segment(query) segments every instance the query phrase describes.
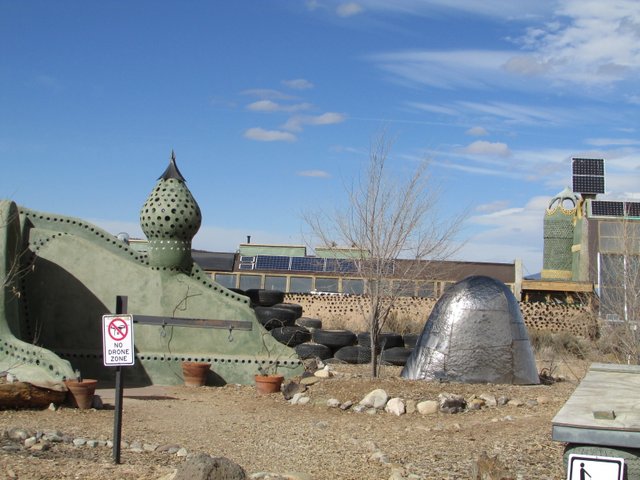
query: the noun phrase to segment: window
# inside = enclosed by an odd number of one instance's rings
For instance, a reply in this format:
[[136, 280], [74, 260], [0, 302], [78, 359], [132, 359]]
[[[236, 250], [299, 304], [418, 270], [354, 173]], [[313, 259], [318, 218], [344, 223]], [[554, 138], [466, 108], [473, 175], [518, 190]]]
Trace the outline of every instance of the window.
[[360, 295], [364, 293], [364, 280], [360, 279], [342, 279], [342, 293], [349, 294], [353, 294]]
[[222, 286], [228, 288], [234, 288], [236, 285], [236, 274], [216, 273], [215, 276], [215, 281]]
[[405, 280], [395, 280], [394, 283], [394, 290], [397, 295], [404, 296], [415, 296], [415, 287], [413, 281]]
[[435, 298], [436, 296], [435, 286], [435, 282], [425, 282], [418, 284], [417, 296], [427, 298]]
[[253, 289], [257, 289], [261, 288], [262, 278], [258, 275], [254, 275], [240, 274], [240, 283], [239, 288], [243, 290]]
[[271, 290], [278, 290], [284, 292], [286, 291], [286, 282], [287, 278], [285, 276], [265, 275], [264, 289]]
[[311, 277], [303, 277], [292, 276], [290, 279], [289, 292], [296, 293], [308, 293], [312, 290], [313, 278]]
[[339, 292], [338, 285], [338, 278], [316, 278], [316, 290], [320, 292], [337, 293]]

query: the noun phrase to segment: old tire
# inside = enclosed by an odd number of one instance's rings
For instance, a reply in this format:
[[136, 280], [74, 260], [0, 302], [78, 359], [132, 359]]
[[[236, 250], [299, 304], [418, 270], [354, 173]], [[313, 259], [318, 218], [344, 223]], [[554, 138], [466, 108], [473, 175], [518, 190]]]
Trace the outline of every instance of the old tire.
[[292, 326], [296, 320], [295, 313], [290, 310], [271, 307], [256, 306], [254, 309], [258, 321], [268, 330], [279, 327]]
[[284, 301], [284, 292], [277, 290], [255, 289], [248, 289], [245, 293], [250, 299], [253, 304], [255, 305], [267, 307], [273, 306]]
[[302, 306], [298, 304], [288, 303], [278, 303], [272, 306], [275, 306], [273, 307], [288, 309], [292, 311], [296, 314], [296, 318], [300, 318], [302, 316], [303, 312], [303, 308]]
[[308, 342], [297, 345], [295, 348], [296, 353], [301, 360], [317, 358], [324, 360], [328, 359], [332, 357], [332, 353], [330, 348], [324, 345], [315, 343]]
[[295, 324], [306, 327], [306, 328], [311, 329], [321, 329], [322, 327], [322, 322], [320, 319], [305, 317], [301, 317], [297, 319], [296, 318]]
[[300, 344], [307, 342], [311, 339], [311, 333], [305, 327], [297, 326], [287, 326], [275, 328], [270, 330], [271, 335], [279, 342], [290, 347], [294, 347]]
[[406, 362], [412, 351], [413, 350], [408, 348], [402, 347], [394, 347], [387, 349], [383, 350], [381, 356], [381, 361], [387, 364], [399, 366], [404, 366]]
[[334, 351], [342, 347], [354, 345], [356, 341], [356, 334], [349, 330], [326, 330], [318, 329], [313, 332], [312, 337], [314, 342], [325, 345]]
[[371, 349], [358, 345], [354, 346], [346, 346], [341, 348], [334, 353], [334, 358], [338, 359], [344, 362], [351, 364], [366, 364], [371, 362]]
[[405, 334], [403, 337], [403, 341], [405, 349], [406, 348], [413, 349], [416, 345], [417, 342], [420, 336], [419, 334]]
[[[378, 335], [377, 349], [385, 349], [399, 347], [405, 346], [401, 335], [393, 333], [387, 333], [383, 332]], [[371, 337], [370, 332], [361, 332], [357, 334], [357, 339], [358, 345], [370, 348]]]

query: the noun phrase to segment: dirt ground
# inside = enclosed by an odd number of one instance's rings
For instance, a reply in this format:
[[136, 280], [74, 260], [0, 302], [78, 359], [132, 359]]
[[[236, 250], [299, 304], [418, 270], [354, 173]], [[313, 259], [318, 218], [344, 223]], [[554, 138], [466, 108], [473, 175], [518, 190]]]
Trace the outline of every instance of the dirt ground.
[[[472, 464], [480, 454], [496, 455], [516, 479], [564, 479], [562, 459], [564, 445], [551, 440], [551, 420], [572, 393], [587, 368], [586, 364], [555, 372], [566, 377], [565, 381], [548, 386], [477, 385], [437, 383], [401, 380], [398, 367], [383, 367], [381, 379], [370, 380], [366, 366], [333, 365], [336, 375], [310, 386], [305, 394], [312, 399], [307, 405], [290, 405], [281, 394], [259, 395], [252, 386], [229, 385], [222, 387], [163, 387], [144, 392], [125, 388], [122, 441], [160, 446], [177, 445], [189, 451], [227, 457], [241, 465], [249, 475], [259, 472], [298, 473], [300, 477], [314, 480], [335, 479], [388, 479], [395, 472], [396, 478], [461, 479], [471, 478]], [[157, 451], [136, 452], [123, 447], [120, 465], [113, 464], [111, 448], [54, 443], [45, 451], [0, 449], [0, 478], [37, 479], [159, 479], [170, 474], [184, 461], [184, 457]], [[468, 397], [485, 393], [522, 400], [525, 404], [490, 407], [464, 413], [423, 415], [414, 413], [397, 416], [382, 412], [374, 415], [326, 407], [329, 398], [358, 403], [369, 391], [382, 387], [390, 396], [416, 400], [436, 400], [441, 391]], [[112, 439], [114, 422], [113, 390], [102, 390], [106, 408], [101, 410], [77, 410], [67, 407], [40, 410], [0, 411], [0, 430], [18, 427], [42, 431], [55, 429], [67, 435], [99, 440]]]

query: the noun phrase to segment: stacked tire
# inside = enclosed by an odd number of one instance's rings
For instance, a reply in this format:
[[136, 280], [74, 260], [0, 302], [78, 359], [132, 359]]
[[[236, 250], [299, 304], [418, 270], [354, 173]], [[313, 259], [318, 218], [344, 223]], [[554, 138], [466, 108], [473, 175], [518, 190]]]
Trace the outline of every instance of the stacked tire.
[[[311, 323], [318, 326], [318, 323], [310, 322], [311, 318], [300, 324], [295, 323], [297, 320], [302, 318], [303, 309], [301, 305], [284, 302], [285, 295], [283, 291], [262, 289], [250, 289], [243, 292], [249, 299], [259, 322], [279, 342], [291, 347], [311, 341], [311, 330], [304, 325]], [[318, 319], [317, 321], [321, 328], [321, 323]]]

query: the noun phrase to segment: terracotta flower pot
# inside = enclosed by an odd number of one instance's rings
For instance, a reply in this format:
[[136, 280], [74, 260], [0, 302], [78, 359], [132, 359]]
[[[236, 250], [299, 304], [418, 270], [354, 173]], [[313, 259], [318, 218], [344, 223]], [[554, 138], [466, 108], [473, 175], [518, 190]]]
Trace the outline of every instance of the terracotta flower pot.
[[210, 363], [200, 362], [195, 362], [183, 361], [182, 364], [183, 377], [185, 386], [194, 386], [192, 387], [204, 386], [206, 382], [206, 378], [210, 368]]
[[255, 381], [257, 393], [266, 394], [276, 393], [280, 391], [284, 376], [275, 374], [277, 375], [255, 375]]
[[84, 379], [80, 381], [76, 380], [66, 380], [65, 383], [69, 391], [71, 401], [74, 407], [81, 409], [88, 409], [92, 407], [97, 381], [94, 379]]

